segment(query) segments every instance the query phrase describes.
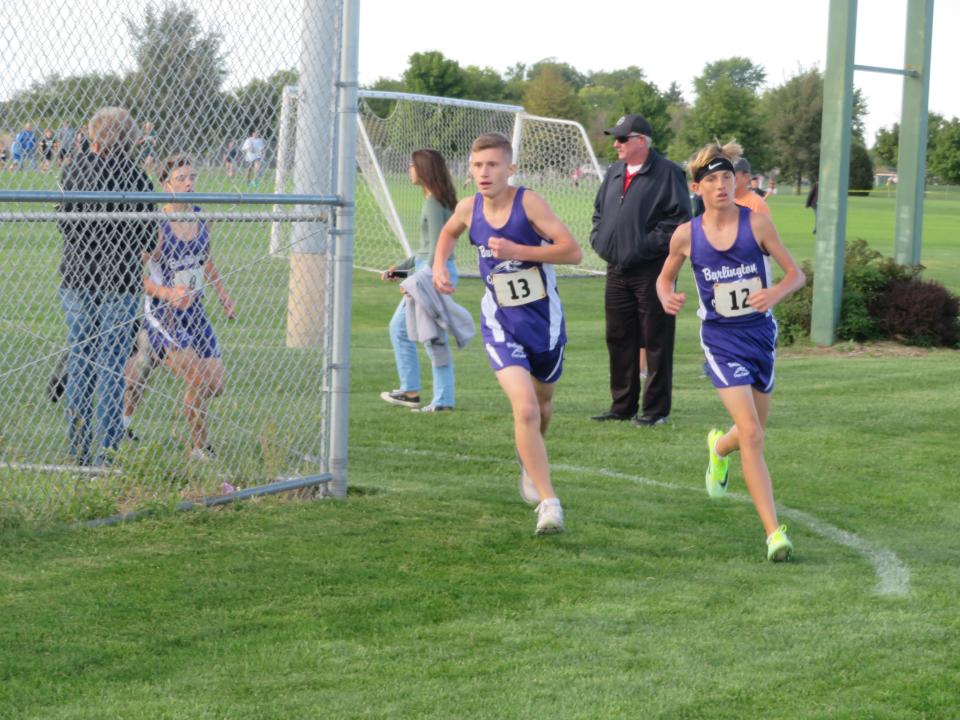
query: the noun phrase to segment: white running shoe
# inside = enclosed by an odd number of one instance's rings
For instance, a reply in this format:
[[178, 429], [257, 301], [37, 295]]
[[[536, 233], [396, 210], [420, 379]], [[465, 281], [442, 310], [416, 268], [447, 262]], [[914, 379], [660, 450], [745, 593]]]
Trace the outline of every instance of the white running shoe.
[[519, 493], [524, 502], [531, 506], [536, 506], [540, 501], [539, 493], [524, 467], [517, 450], [517, 459], [521, 470], [518, 483], [519, 489]]
[[540, 502], [536, 509], [538, 516], [536, 531], [537, 535], [560, 533], [564, 532], [563, 511], [559, 499], [555, 498], [549, 498]]

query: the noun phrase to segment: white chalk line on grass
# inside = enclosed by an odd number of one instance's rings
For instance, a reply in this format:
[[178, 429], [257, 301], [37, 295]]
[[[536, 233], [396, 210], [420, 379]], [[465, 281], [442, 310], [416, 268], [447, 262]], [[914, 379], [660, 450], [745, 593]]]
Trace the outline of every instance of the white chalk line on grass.
[[[778, 514], [794, 522], [801, 523], [823, 538], [848, 548], [860, 555], [873, 567], [878, 580], [875, 592], [879, 595], [889, 597], [905, 597], [910, 593], [911, 575], [909, 567], [892, 551], [877, 545], [851, 532], [839, 528], [808, 513], [776, 503]], [[594, 468], [564, 464], [551, 464], [551, 469], [559, 471], [602, 476], [666, 490], [704, 493], [703, 489], [684, 486], [603, 468]], [[432, 457], [470, 462], [503, 462], [504, 458], [474, 456], [425, 450], [403, 449], [392, 446], [383, 446], [393, 453]], [[729, 492], [726, 497], [738, 502], [753, 504], [749, 496]]]

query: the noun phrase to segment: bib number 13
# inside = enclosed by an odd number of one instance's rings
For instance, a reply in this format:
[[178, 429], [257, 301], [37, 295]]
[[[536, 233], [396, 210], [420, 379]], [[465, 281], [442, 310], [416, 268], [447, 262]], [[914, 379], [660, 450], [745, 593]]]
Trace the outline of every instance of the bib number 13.
[[543, 282], [539, 272], [536, 268], [529, 268], [525, 270], [509, 273], [500, 273], [492, 275], [491, 279], [493, 284], [498, 304], [503, 307], [524, 305], [543, 298], [546, 294]]
[[754, 313], [757, 311], [747, 303], [751, 293], [759, 291], [762, 287], [762, 281], [758, 276], [728, 283], [719, 283], [714, 286], [714, 304], [716, 312], [723, 317], [738, 317]]

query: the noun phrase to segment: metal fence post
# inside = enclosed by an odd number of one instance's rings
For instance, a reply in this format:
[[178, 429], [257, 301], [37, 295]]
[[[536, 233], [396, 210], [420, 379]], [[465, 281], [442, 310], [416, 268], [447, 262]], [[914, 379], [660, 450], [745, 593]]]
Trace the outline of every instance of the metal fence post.
[[336, 211], [333, 261], [334, 266], [333, 333], [332, 339], [330, 449], [329, 454], [332, 477], [331, 490], [335, 496], [346, 496], [347, 486], [348, 428], [350, 366], [350, 350], [352, 281], [355, 203], [357, 119], [357, 78], [359, 27], [359, 0], [343, 0], [342, 17], [341, 66], [338, 105], [339, 110], [336, 191], [345, 201]]

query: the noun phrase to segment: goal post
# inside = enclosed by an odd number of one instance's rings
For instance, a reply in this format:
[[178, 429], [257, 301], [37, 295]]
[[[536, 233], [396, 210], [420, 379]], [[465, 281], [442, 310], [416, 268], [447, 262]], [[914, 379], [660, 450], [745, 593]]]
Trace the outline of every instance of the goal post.
[[[499, 132], [511, 140], [517, 172], [512, 182], [530, 187], [543, 195], [583, 248], [584, 260], [578, 267], [558, 266], [561, 272], [603, 274], [606, 264], [595, 255], [589, 244], [594, 198], [604, 173], [582, 125], [574, 121], [530, 115], [520, 106], [397, 92], [360, 90], [359, 95], [357, 162], [358, 169], [355, 266], [376, 272], [411, 254], [418, 238], [422, 192], [408, 180], [408, 167], [412, 151], [429, 146], [444, 155], [461, 198], [475, 191], [469, 173], [469, 148], [476, 136], [486, 132]], [[279, 135], [276, 186], [280, 192], [287, 183], [295, 123], [289, 120], [296, 114], [298, 90], [292, 85], [284, 91]], [[468, 242], [458, 243], [456, 261], [463, 275], [476, 273], [476, 259]], [[288, 243], [282, 242], [279, 225], [271, 230], [271, 254], [278, 254]]]

